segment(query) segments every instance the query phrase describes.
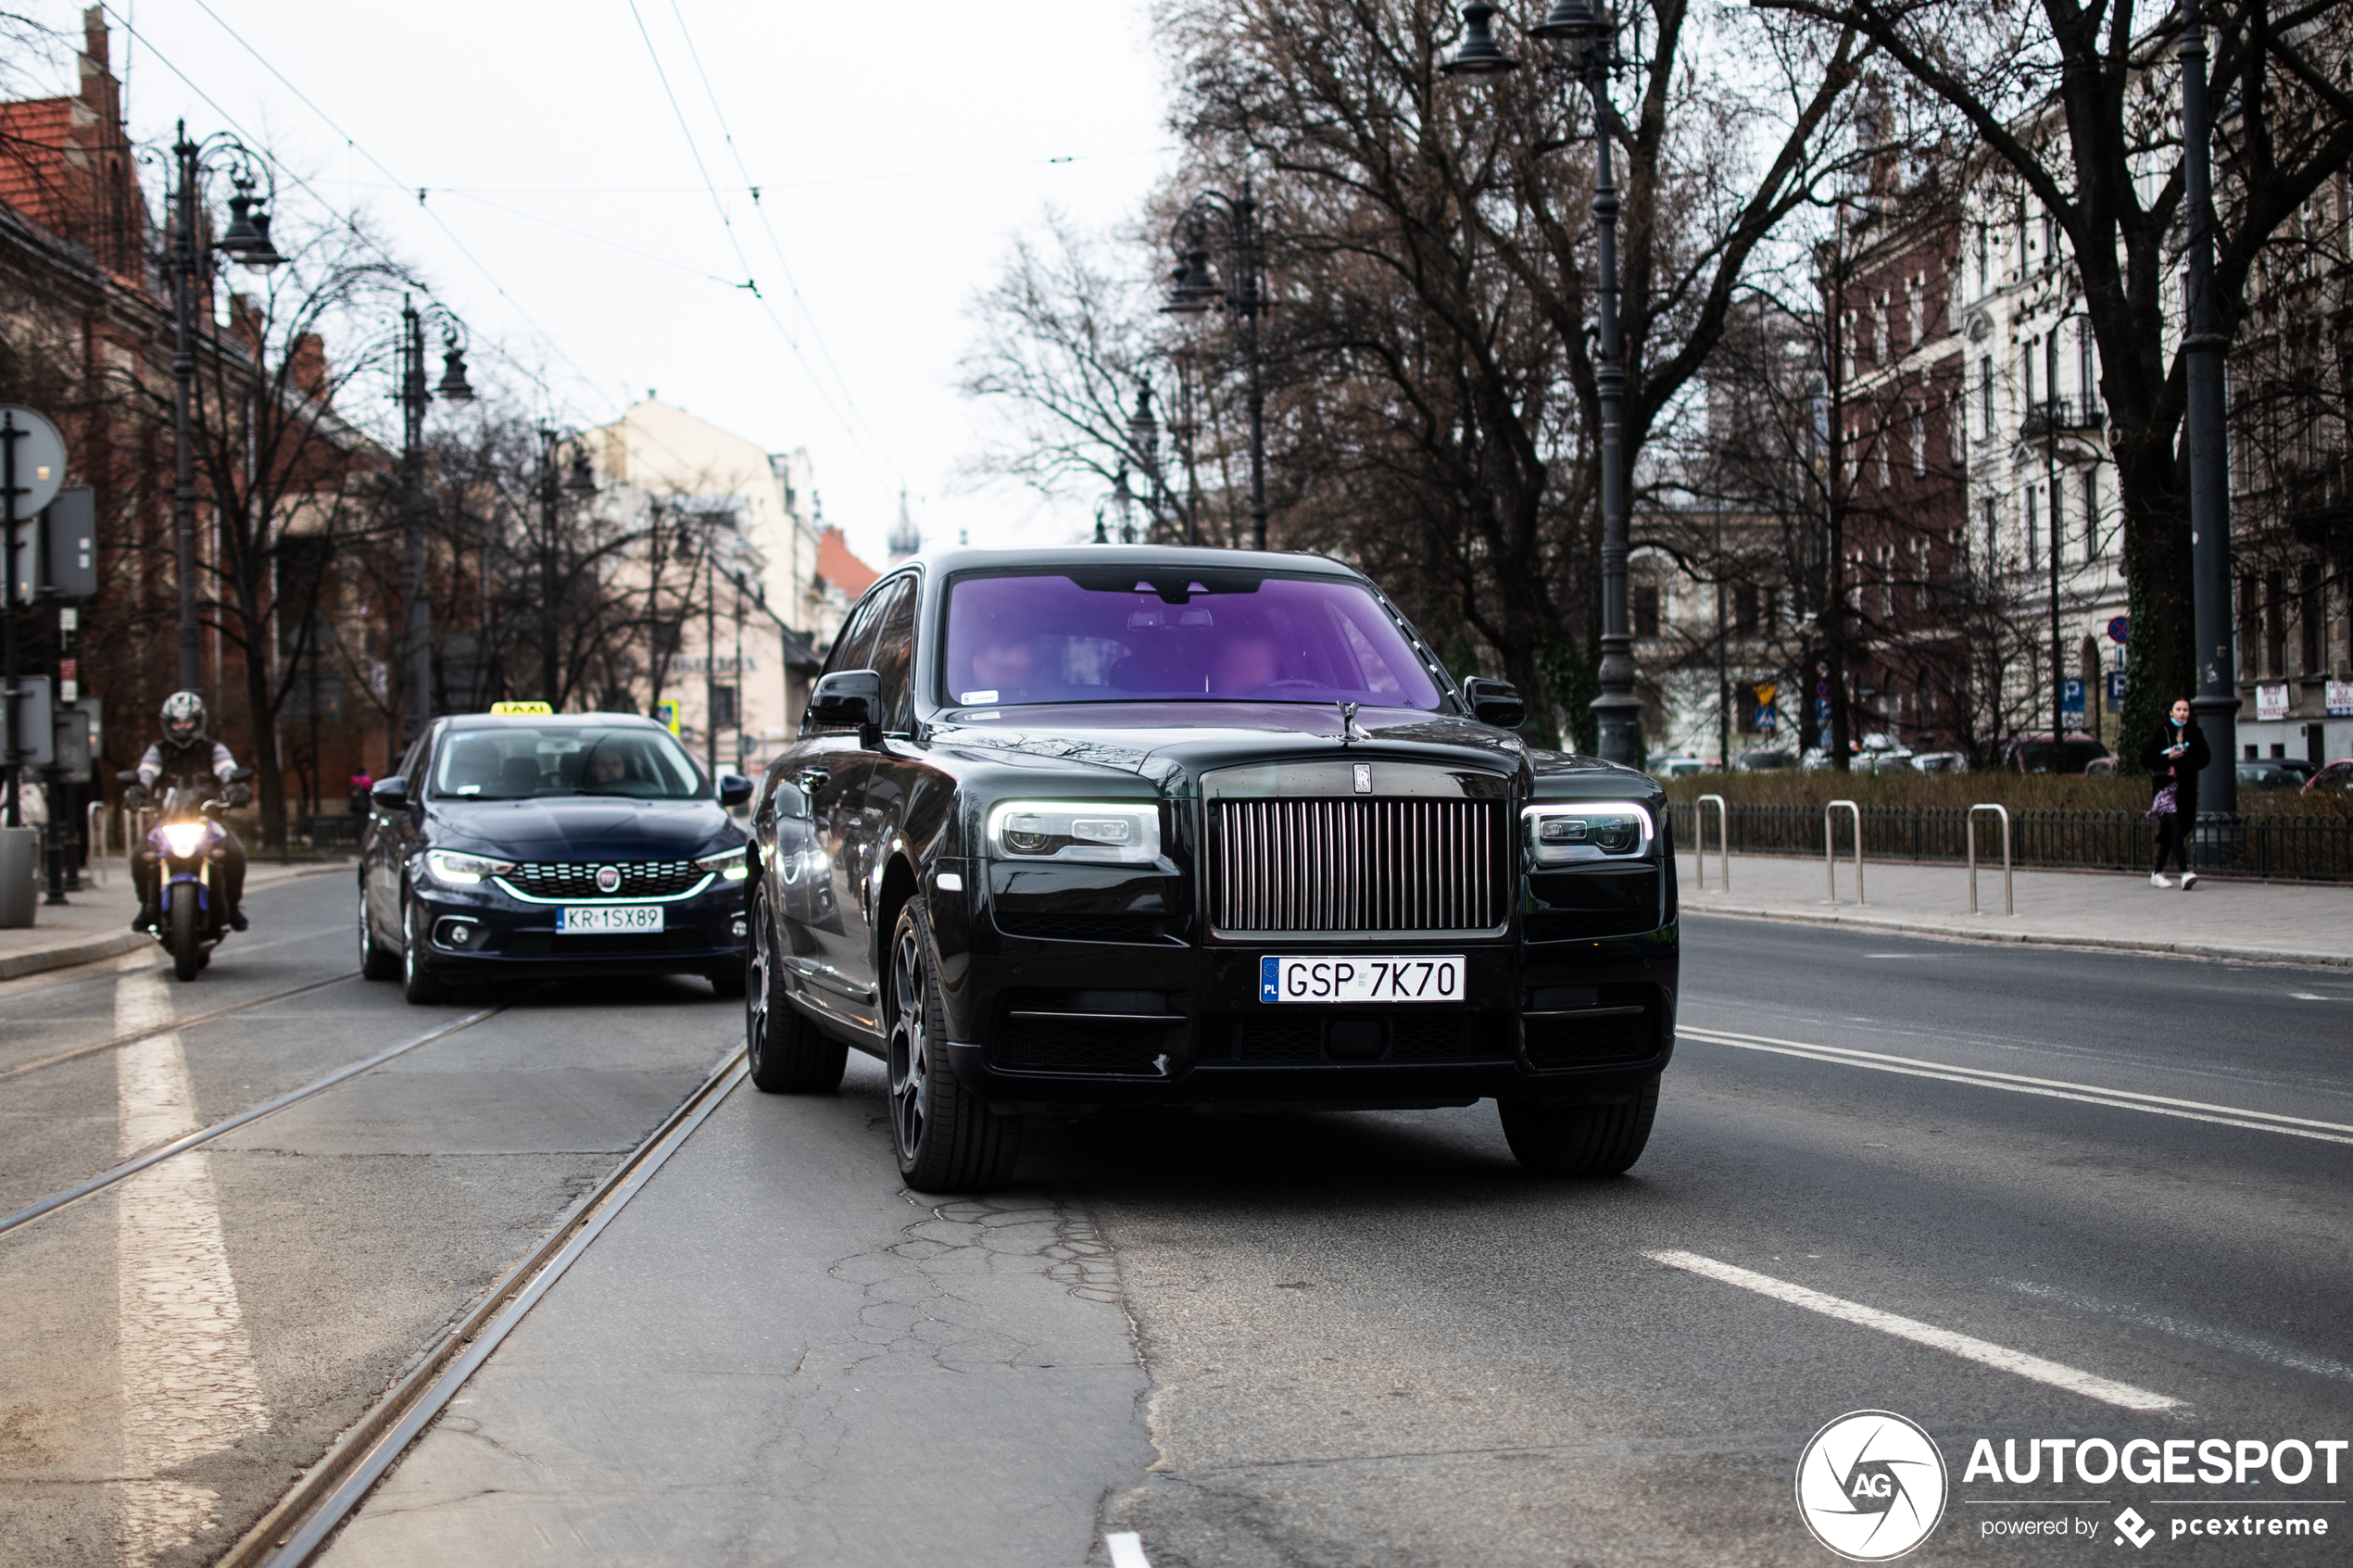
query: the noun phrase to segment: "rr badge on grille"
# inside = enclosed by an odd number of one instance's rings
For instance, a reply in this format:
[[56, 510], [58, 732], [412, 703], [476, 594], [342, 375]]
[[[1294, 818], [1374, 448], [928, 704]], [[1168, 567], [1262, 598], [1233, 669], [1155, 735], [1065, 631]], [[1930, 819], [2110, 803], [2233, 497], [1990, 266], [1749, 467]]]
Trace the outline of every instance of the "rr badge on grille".
[[599, 892], [610, 894], [617, 892], [621, 886], [622, 875], [620, 869], [614, 866], [600, 866], [595, 872], [595, 884]]
[[1368, 763], [1353, 764], [1353, 777], [1354, 793], [1362, 795], [1370, 794], [1373, 788], [1372, 768]]

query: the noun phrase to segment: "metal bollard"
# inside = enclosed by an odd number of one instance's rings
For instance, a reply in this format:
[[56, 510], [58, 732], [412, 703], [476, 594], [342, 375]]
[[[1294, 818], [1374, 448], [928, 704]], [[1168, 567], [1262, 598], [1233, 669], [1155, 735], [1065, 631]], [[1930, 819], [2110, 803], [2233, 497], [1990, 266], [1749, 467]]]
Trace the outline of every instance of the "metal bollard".
[[1973, 915], [1979, 912], [1977, 886], [1977, 849], [1975, 836], [1975, 824], [1979, 812], [1992, 812], [1997, 814], [2001, 822], [2006, 916], [2014, 916], [2011, 821], [2005, 807], [1997, 803], [1981, 803], [1970, 807], [1967, 820], [1967, 831], [1969, 897], [1969, 912]]
[[1824, 811], [1826, 876], [1829, 888], [1829, 903], [1836, 904], [1834, 841], [1832, 811], [1843, 807], [1850, 813], [1853, 826], [1856, 899], [1857, 906], [1865, 905], [1862, 837], [1859, 807], [1852, 800], [1842, 799], [1827, 802]]
[[1710, 802], [1715, 805], [1718, 813], [1719, 849], [1719, 891], [1729, 892], [1729, 828], [1728, 809], [1725, 797], [1716, 793], [1699, 796], [1694, 805], [1694, 831], [1695, 890], [1705, 891], [1704, 864], [1705, 808]]
[[104, 801], [91, 801], [85, 809], [85, 829], [88, 847], [85, 870], [92, 885], [101, 887], [106, 886], [105, 872], [107, 809]]

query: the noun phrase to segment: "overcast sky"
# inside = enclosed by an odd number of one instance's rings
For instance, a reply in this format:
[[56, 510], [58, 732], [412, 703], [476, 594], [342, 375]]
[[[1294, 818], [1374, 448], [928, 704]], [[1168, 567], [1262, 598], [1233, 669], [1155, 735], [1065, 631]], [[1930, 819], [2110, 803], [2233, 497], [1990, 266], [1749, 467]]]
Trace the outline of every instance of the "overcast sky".
[[[132, 136], [162, 144], [182, 115], [194, 133], [241, 128], [309, 175], [329, 201], [361, 203], [475, 332], [545, 371], [556, 417], [576, 425], [603, 421], [648, 391], [773, 450], [809, 447], [828, 517], [876, 562], [903, 483], [928, 538], [991, 544], [1076, 535], [1087, 507], [1054, 515], [1018, 494], [960, 495], [953, 472], [977, 448], [980, 414], [951, 387], [975, 293], [994, 276], [1009, 238], [1054, 203], [1088, 226], [1124, 220], [1171, 163], [1163, 69], [1148, 38], [1145, 0], [898, 0], [891, 5], [644, 0], [316, 5], [280, 0], [116, 0], [113, 61], [127, 76]], [[33, 15], [78, 37], [82, 0], [34, 0]]]

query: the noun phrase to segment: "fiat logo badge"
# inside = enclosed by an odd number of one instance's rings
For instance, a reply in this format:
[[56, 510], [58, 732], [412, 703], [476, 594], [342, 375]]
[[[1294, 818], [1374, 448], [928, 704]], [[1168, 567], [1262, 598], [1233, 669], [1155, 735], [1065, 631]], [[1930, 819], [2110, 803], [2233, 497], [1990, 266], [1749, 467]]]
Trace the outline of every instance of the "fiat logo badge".
[[622, 881], [622, 873], [618, 867], [610, 866], [600, 866], [595, 872], [596, 886], [601, 893], [610, 894], [619, 891]]

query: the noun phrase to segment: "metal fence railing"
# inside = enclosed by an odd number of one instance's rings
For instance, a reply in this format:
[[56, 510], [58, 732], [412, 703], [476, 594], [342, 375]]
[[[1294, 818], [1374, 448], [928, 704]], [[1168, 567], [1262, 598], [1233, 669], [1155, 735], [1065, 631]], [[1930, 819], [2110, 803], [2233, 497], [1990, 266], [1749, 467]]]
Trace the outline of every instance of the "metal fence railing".
[[[2200, 875], [2240, 875], [2297, 880], [2353, 880], [2353, 817], [2272, 815], [2199, 824], [2192, 850]], [[2032, 809], [2012, 812], [2013, 863], [2020, 868], [2146, 870], [2152, 860], [2154, 828], [2135, 812]], [[1967, 862], [1968, 808], [1856, 807], [1863, 856], [1868, 861]], [[1826, 856], [1825, 812], [1814, 804], [1729, 804], [1719, 810], [1710, 802], [1710, 839], [1721, 829], [1733, 853]], [[1669, 809], [1678, 843], [1693, 844], [1698, 825], [1693, 803], [1673, 803]], [[1840, 821], [1838, 850], [1847, 854], [1849, 824]]]

